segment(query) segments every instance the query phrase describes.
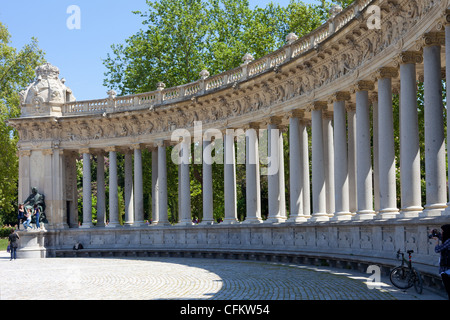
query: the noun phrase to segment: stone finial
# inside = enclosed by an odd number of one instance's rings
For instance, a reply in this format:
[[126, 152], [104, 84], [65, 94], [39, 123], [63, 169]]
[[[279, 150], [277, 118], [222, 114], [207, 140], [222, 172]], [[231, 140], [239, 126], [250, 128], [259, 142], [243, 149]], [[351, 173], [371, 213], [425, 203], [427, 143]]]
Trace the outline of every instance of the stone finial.
[[204, 69], [199, 73], [199, 77], [200, 76], [202, 80], [204, 80], [210, 76], [210, 73], [205, 69]]
[[112, 89], [107, 92], [109, 100], [110, 99], [115, 99], [117, 95], [117, 93]]
[[163, 89], [167, 86], [162, 82], [158, 82], [157, 85], [157, 90], [160, 91], [165, 90]]
[[294, 33], [289, 33], [286, 37], [286, 41], [288, 45], [289, 45], [296, 41], [297, 39], [298, 41], [298, 36]]
[[247, 64], [254, 60], [254, 58], [251, 54], [247, 53], [243, 56], [243, 58], [242, 59], [245, 65], [246, 64]]
[[335, 5], [331, 6], [331, 7], [329, 11], [330, 15], [330, 19], [332, 19], [338, 14], [341, 12], [342, 12], [343, 8], [339, 5]]

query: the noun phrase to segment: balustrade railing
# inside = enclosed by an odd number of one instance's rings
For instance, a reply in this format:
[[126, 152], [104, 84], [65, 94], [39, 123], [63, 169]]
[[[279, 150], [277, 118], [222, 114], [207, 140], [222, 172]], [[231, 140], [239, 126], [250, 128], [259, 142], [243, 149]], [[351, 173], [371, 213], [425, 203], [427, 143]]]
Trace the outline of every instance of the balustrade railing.
[[286, 45], [274, 52], [257, 60], [245, 63], [239, 67], [208, 78], [204, 78], [200, 80], [184, 85], [141, 94], [105, 99], [66, 103], [63, 108], [63, 115], [67, 115], [76, 113], [89, 114], [104, 112], [112, 112], [125, 109], [130, 110], [167, 103], [171, 103], [191, 97], [198, 94], [206, 94], [210, 91], [254, 77], [270, 69], [281, 65], [287, 62], [293, 58], [297, 58], [306, 52], [317, 47], [321, 43], [328, 39], [331, 35], [341, 29], [355, 18], [358, 12], [363, 11], [373, 0], [361, 0], [355, 2], [350, 6], [344, 10], [333, 15], [330, 19], [317, 29], [306, 35], [294, 41], [289, 41]]

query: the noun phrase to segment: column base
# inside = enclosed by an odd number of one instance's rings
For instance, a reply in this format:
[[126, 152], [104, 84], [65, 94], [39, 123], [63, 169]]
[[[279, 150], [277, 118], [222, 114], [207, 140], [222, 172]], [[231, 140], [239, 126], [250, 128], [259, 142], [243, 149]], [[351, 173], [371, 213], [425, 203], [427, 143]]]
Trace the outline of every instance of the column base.
[[329, 221], [330, 219], [327, 213], [313, 213], [310, 219], [310, 221], [314, 222]]
[[153, 226], [171, 226], [171, 223], [167, 221], [156, 221], [158, 222], [154, 222], [150, 225]]
[[228, 218], [230, 219], [225, 218], [222, 222], [222, 224], [239, 224], [240, 222], [236, 219], [232, 219]]
[[420, 214], [419, 212], [419, 217], [431, 217], [440, 216], [444, 214], [448, 207], [447, 208], [447, 204], [441, 203], [436, 203], [438, 204], [426, 205], [424, 209]]
[[195, 224], [192, 221], [188, 220], [184, 221], [181, 221], [175, 224], [175, 226], [191, 226]]
[[86, 229], [93, 228], [93, 224], [91, 223], [84, 224], [84, 223], [80, 226], [78, 227], [81, 229]]
[[265, 223], [270, 223], [274, 224], [278, 223], [282, 223], [286, 222], [286, 218], [284, 217], [270, 217], [263, 222]]
[[308, 221], [308, 219], [312, 216], [302, 215], [298, 215], [300, 216], [289, 217], [286, 222], [291, 223], [303, 223]]
[[263, 223], [263, 220], [260, 218], [248, 218], [250, 219], [246, 219], [241, 223], [246, 224], [256, 224]]
[[419, 217], [419, 214], [423, 211], [423, 207], [419, 206], [413, 206], [409, 207], [401, 208], [398, 218], [403, 219], [414, 218]]
[[200, 222], [199, 225], [212, 225], [216, 223], [212, 220], [204, 220]]
[[111, 222], [109, 223], [104, 227], [109, 228], [114, 228], [121, 227], [120, 223], [118, 222], [113, 222], [111, 223]]
[[371, 210], [360, 210], [362, 211], [357, 211], [355, 216], [352, 217], [352, 220], [357, 221], [367, 220], [371, 220], [374, 219], [375, 215], [375, 212]]
[[330, 221], [347, 221], [352, 220], [352, 214], [349, 212], [336, 212], [332, 218], [331, 217]]
[[374, 217], [374, 219], [381, 220], [397, 218], [399, 214], [399, 210], [396, 208], [387, 208], [379, 211]]

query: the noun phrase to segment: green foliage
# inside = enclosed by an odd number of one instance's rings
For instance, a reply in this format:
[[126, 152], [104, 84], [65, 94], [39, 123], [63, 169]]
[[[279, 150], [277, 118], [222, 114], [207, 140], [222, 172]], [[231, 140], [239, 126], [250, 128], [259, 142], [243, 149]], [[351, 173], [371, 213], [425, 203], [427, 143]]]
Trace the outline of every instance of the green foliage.
[[16, 155], [17, 149], [16, 145], [18, 140], [17, 132], [6, 125], [6, 120], [20, 116], [20, 105], [19, 92], [25, 88], [32, 80], [35, 76], [34, 71], [36, 67], [44, 62], [44, 53], [38, 47], [37, 40], [32, 38], [30, 43], [25, 46], [19, 51], [9, 45], [11, 37], [6, 27], [0, 21], [0, 150], [2, 150], [2, 154], [0, 158], [0, 222], [7, 222], [15, 220], [15, 209], [17, 205], [18, 160]]
[[129, 38], [122, 44], [115, 44], [111, 46], [112, 51], [103, 62], [106, 68], [104, 85], [117, 90], [122, 95], [146, 92], [155, 90], [158, 82], [164, 82], [168, 88], [198, 80], [200, 71], [206, 69], [213, 75], [239, 66], [242, 62], [242, 57], [248, 52], [257, 59], [275, 50], [285, 44], [285, 38], [291, 31], [301, 36], [320, 26], [327, 18], [331, 3], [323, 1], [320, 5], [313, 5], [294, 0], [286, 7], [271, 3], [267, 7], [251, 9], [247, 0], [214, 0], [210, 1], [194, 0], [161, 0], [157, 1], [148, 1], [148, 11], [144, 12], [139, 11], [133, 12], [142, 18], [143, 28]]

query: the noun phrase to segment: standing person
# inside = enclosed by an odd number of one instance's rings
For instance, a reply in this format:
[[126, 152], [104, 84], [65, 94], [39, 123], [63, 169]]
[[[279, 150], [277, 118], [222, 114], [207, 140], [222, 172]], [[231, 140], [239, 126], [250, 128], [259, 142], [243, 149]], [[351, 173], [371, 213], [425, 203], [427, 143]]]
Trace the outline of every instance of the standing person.
[[16, 253], [18, 246], [18, 241], [20, 238], [15, 229], [13, 229], [12, 228], [11, 233], [8, 238], [10, 245], [10, 249], [11, 257], [10, 261], [14, 259], [15, 261], [16, 257]]
[[[443, 283], [448, 295], [450, 301], [450, 224], [446, 224], [441, 227], [442, 233], [440, 234], [434, 230], [431, 236], [437, 239], [435, 250], [436, 253], [440, 253], [440, 263], [439, 272], [441, 276]], [[443, 244], [439, 245], [439, 240], [441, 240]]]
[[40, 210], [39, 208], [35, 203], [34, 208], [34, 214], [36, 221], [36, 228], [39, 229], [40, 229], [40, 221], [39, 223], [40, 215]]
[[18, 230], [20, 230], [20, 226], [25, 216], [24, 206], [23, 204], [19, 204], [18, 211]]
[[26, 215], [25, 213], [25, 217], [27, 220], [23, 223], [25, 230], [29, 230], [27, 229], [29, 228], [33, 229], [32, 228], [30, 224], [31, 223], [32, 215], [31, 209], [28, 209]]

